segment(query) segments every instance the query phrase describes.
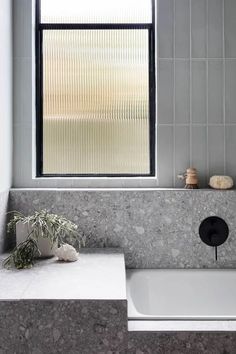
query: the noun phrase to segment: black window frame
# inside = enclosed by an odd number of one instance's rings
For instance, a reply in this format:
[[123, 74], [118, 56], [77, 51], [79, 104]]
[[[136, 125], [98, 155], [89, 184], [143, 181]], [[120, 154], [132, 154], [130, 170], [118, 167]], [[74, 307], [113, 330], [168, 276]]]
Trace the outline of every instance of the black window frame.
[[[156, 155], [156, 79], [155, 56], [155, 0], [151, 0], [152, 12], [152, 23], [85, 23], [81, 24], [75, 23], [41, 23], [41, 0], [36, 0], [35, 38], [35, 57], [36, 79], [36, 177], [89, 177], [112, 177], [116, 178], [123, 177], [150, 177], [155, 176], [156, 166], [155, 167]], [[149, 36], [148, 50], [149, 56], [149, 137], [150, 167], [150, 173], [146, 174], [77, 174], [73, 173], [69, 174], [47, 174], [43, 173], [43, 31], [50, 30], [73, 30], [104, 29], [110, 30], [115, 29], [147, 29]]]

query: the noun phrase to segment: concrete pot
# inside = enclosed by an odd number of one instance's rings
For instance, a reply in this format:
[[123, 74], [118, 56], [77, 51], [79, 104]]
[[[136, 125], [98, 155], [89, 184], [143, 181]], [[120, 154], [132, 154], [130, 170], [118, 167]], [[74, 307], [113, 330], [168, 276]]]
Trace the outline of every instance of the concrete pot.
[[[52, 244], [49, 239], [39, 236], [38, 240], [37, 241], [38, 247], [41, 253], [40, 258], [43, 258], [50, 257], [54, 256], [56, 250], [58, 246], [57, 242], [52, 245]], [[16, 244], [18, 245], [23, 242], [27, 239], [27, 237], [32, 230], [32, 228], [30, 224], [25, 224], [20, 221], [16, 223]]]

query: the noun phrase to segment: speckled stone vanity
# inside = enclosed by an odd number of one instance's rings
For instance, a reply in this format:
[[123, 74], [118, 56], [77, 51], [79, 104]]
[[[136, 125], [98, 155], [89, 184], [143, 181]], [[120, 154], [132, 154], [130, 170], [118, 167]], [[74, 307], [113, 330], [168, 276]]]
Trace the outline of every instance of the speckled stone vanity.
[[119, 250], [103, 250], [83, 250], [78, 261], [71, 263], [65, 263], [59, 262], [54, 258], [38, 261], [32, 269], [18, 271], [1, 269], [0, 274], [1, 283], [0, 294], [0, 354], [22, 354], [67, 353], [71, 354], [78, 353], [109, 353], [118, 352], [125, 353], [127, 346], [127, 313], [124, 256]]
[[1, 281], [0, 296], [0, 354], [42, 354], [47, 353], [54, 354], [58, 353], [81, 354], [101, 354], [124, 353], [139, 354], [143, 353], [158, 354], [186, 353], [197, 354], [218, 354], [235, 353], [236, 343], [236, 332], [212, 332], [180, 331], [152, 331], [144, 330], [128, 331], [125, 266], [123, 253], [118, 249], [84, 249], [81, 253], [79, 261], [72, 263], [65, 263], [59, 262], [54, 258], [38, 261], [32, 269], [22, 271], [1, 269], [0, 274]]

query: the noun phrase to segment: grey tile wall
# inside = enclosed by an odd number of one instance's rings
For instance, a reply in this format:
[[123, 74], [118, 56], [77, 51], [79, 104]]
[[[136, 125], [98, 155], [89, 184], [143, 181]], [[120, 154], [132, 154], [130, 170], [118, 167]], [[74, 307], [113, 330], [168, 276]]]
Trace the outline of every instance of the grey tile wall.
[[224, 93], [224, 66], [222, 60], [208, 60], [208, 85], [210, 89], [208, 91], [208, 120], [209, 124], [224, 124], [224, 101], [223, 97]]
[[[158, 0], [158, 34], [159, 38], [158, 67], [158, 125], [159, 135], [158, 154], [160, 187], [180, 186], [179, 182], [176, 178], [176, 174], [185, 166], [193, 165], [199, 170], [200, 185], [206, 188], [210, 175], [228, 173], [236, 179], [236, 127], [236, 0], [168, 0]], [[166, 150], [166, 159], [162, 156]], [[169, 138], [171, 132], [173, 139]], [[190, 136], [186, 136], [188, 130]], [[162, 139], [160, 134], [164, 134]]]
[[175, 125], [182, 124], [189, 124], [190, 120], [190, 79], [189, 81], [190, 74], [190, 65], [189, 60], [176, 60], [175, 63]]
[[158, 14], [157, 23], [157, 32], [162, 34], [160, 35], [158, 41], [159, 53], [160, 57], [167, 58], [172, 58], [174, 54], [173, 38], [174, 28], [174, 13], [173, 0], [162, 0], [160, 1], [159, 2]]
[[175, 29], [174, 27], [175, 33], [175, 57], [178, 58], [189, 58], [190, 52], [190, 18], [189, 14], [190, 8], [190, 4], [189, 0], [179, 0], [175, 2]]
[[[190, 134], [189, 127], [187, 126], [176, 126], [175, 131], [175, 139], [174, 144], [175, 142], [174, 151], [175, 151], [174, 160], [175, 161], [174, 168], [175, 175], [185, 171], [186, 166], [186, 162], [187, 160], [189, 166], [190, 164], [190, 153], [189, 149], [186, 149], [186, 146], [189, 146]], [[177, 187], [181, 187], [183, 186], [183, 182], [179, 180], [176, 184]]]
[[224, 130], [219, 126], [209, 126], [208, 133], [208, 142], [209, 168], [209, 173], [210, 175], [215, 174], [220, 174], [218, 175], [224, 174], [224, 165], [220, 162], [225, 160], [224, 159]]
[[174, 154], [173, 144], [172, 146], [173, 142], [174, 132], [173, 125], [159, 125], [157, 133], [158, 156], [158, 176], [159, 182], [161, 186], [170, 186], [174, 184], [173, 171], [173, 165], [174, 159], [173, 152]]
[[225, 1], [224, 14], [225, 34], [224, 32], [225, 40], [225, 57], [228, 58], [236, 58], [236, 39], [235, 22], [236, 4], [235, 0], [223, 0]]
[[193, 60], [191, 67], [192, 70], [191, 75], [191, 88], [192, 86], [191, 97], [191, 122], [194, 124], [207, 124], [207, 97], [206, 93], [207, 87], [207, 79], [206, 75], [207, 69], [207, 64], [205, 60]]
[[208, 0], [208, 57], [211, 58], [222, 58], [224, 53], [224, 46], [223, 42], [224, 40], [223, 35], [224, 37], [224, 32], [222, 31], [223, 27], [223, 11], [224, 1], [220, 0]]
[[191, 9], [190, 16], [191, 14], [191, 56], [194, 58], [205, 58], [207, 55], [207, 4], [207, 0], [200, 0], [194, 1], [196, 0], [190, 1]]
[[[236, 179], [235, 153], [230, 149], [235, 147], [236, 99], [236, 0], [157, 0], [157, 47], [158, 55], [157, 59], [158, 107], [157, 120], [158, 124], [157, 159], [157, 169], [160, 187], [176, 187], [180, 185], [175, 175], [184, 168], [193, 165], [199, 170], [201, 187], [206, 187], [210, 174], [225, 173], [232, 175]], [[32, 34], [32, 0], [13, 0], [14, 29], [14, 175], [13, 187], [89, 187], [94, 185], [91, 181], [47, 180], [36, 180], [32, 178], [32, 116], [34, 119], [34, 97], [31, 84], [35, 81], [32, 60], [33, 41]], [[129, 181], [129, 186], [147, 186], [146, 182]], [[103, 182], [102, 188], [108, 186], [107, 181]], [[155, 180], [151, 186], [157, 186]], [[123, 187], [120, 180], [118, 187]]]
[[226, 111], [226, 115], [225, 119], [227, 124], [236, 123], [236, 102], [235, 98], [236, 90], [236, 60], [234, 59], [227, 59], [225, 63], [226, 79], [226, 87], [225, 85], [226, 94], [225, 98], [226, 102], [226, 108], [225, 106]]
[[191, 127], [192, 145], [192, 164], [193, 166], [197, 166], [198, 170], [199, 180], [200, 185], [205, 186], [207, 183], [206, 171], [207, 171], [206, 151], [207, 147], [207, 127], [203, 125], [194, 125]]

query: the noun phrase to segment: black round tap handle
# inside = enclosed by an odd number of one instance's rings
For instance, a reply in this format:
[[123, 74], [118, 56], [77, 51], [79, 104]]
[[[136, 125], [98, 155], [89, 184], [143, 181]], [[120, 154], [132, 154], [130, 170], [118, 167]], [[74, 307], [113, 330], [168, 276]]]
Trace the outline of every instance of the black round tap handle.
[[201, 240], [209, 246], [210, 246], [214, 247], [219, 246], [225, 242], [227, 240], [229, 232], [228, 226], [224, 220], [216, 216], [212, 216], [203, 220], [199, 228], [199, 233]]

